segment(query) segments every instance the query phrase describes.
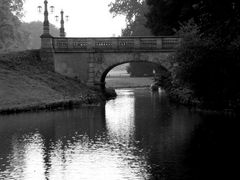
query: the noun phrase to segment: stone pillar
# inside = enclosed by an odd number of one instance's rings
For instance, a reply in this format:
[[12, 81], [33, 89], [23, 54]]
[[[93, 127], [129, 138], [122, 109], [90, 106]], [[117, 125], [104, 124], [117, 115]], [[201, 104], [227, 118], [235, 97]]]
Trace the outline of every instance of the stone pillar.
[[141, 42], [140, 38], [135, 38], [134, 41], [134, 49], [138, 50], [139, 49], [141, 48]]
[[40, 36], [41, 40], [41, 49], [44, 50], [49, 51], [51, 52], [53, 47], [52, 40], [53, 37], [50, 34], [49, 22], [48, 17], [48, 1], [46, 0], [44, 2], [44, 15], [43, 30], [43, 34]]
[[95, 39], [93, 38], [88, 38], [87, 41], [87, 49], [89, 50], [93, 50], [95, 47]]
[[59, 13], [61, 13], [61, 19], [60, 24], [61, 22], [60, 33], [60, 37], [65, 37], [65, 33], [64, 24], [64, 14], [63, 10]]
[[95, 69], [94, 60], [94, 56], [91, 52], [89, 55], [88, 70], [88, 78], [87, 85], [91, 87], [94, 87], [95, 83]]
[[54, 61], [53, 44], [53, 38], [50, 34], [49, 22], [48, 17], [48, 1], [46, 0], [44, 2], [44, 15], [43, 30], [43, 34], [40, 36], [41, 40], [41, 45], [40, 56], [41, 60], [48, 64], [49, 69], [54, 70]]
[[117, 48], [118, 50], [118, 40], [119, 39], [115, 38], [110, 39], [112, 40], [112, 49], [116, 50]]
[[157, 49], [162, 49], [163, 47], [162, 42], [162, 38], [157, 38]]
[[46, 0], [44, 2], [44, 17], [43, 30], [43, 34], [51, 34], [49, 33], [50, 31], [49, 25], [48, 14], [48, 1]]

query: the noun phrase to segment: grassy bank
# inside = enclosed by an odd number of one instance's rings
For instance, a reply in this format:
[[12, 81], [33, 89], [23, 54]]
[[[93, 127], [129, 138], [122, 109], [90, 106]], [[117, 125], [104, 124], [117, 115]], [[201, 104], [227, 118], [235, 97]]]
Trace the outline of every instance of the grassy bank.
[[150, 86], [153, 82], [153, 78], [151, 77], [107, 77], [105, 81], [106, 81], [106, 87], [121, 88], [126, 88], [143, 87], [150, 87]]
[[14, 112], [35, 110], [44, 109], [53, 109], [69, 107], [76, 105], [93, 103], [101, 101], [101, 96], [99, 92], [94, 91], [90, 89], [77, 80], [66, 77], [54, 72], [53, 71], [48, 62], [41, 62], [38, 49], [33, 51], [28, 51], [5, 54], [0, 54], [0, 113], [10, 113]]

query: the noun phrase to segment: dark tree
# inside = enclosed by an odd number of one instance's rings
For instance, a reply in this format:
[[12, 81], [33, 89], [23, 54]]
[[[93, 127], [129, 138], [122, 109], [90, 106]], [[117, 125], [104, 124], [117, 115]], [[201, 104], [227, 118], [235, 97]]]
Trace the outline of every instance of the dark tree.
[[194, 0], [146, 0], [147, 4], [149, 8], [149, 12], [146, 14], [147, 20], [146, 26], [149, 27], [154, 35], [171, 35], [175, 33], [178, 28], [179, 30], [180, 23], [185, 21], [189, 19], [194, 16], [196, 11], [195, 11], [193, 7]]
[[240, 48], [240, 27], [239, 2], [235, 1], [229, 2], [224, 0], [220, 2], [213, 0], [203, 0], [194, 8], [198, 10], [198, 15], [194, 17], [195, 21], [192, 19], [187, 23], [183, 23], [179, 32], [182, 38], [182, 44], [175, 55], [175, 59], [178, 64], [177, 71], [176, 81], [181, 88], [184, 86], [190, 88], [195, 94], [205, 105], [205, 107], [209, 106], [212, 108], [236, 108], [236, 107], [240, 108], [240, 89], [237, 84], [240, 70], [240, 54], [239, 56]]
[[146, 0], [147, 4], [149, 7], [149, 11], [146, 16], [147, 20], [146, 26], [150, 28], [153, 34], [158, 35], [169, 35], [173, 34], [180, 28], [181, 24], [193, 18], [194, 20], [199, 26], [202, 32], [206, 35], [211, 35], [215, 34], [216, 36], [228, 38], [236, 37], [239, 31], [239, 10], [240, 0], [220, 0], [222, 1], [214, 0]]

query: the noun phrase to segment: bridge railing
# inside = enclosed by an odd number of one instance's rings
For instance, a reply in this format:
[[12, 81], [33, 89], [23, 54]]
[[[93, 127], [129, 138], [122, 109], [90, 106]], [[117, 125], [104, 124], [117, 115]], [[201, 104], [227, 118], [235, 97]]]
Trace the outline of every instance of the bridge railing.
[[178, 37], [118, 37], [116, 38], [113, 37], [109, 38], [53, 38], [53, 44], [55, 51], [88, 51], [95, 50], [114, 51], [145, 50], [152, 50], [150, 51], [159, 50], [172, 50], [176, 48], [180, 43], [180, 38]]

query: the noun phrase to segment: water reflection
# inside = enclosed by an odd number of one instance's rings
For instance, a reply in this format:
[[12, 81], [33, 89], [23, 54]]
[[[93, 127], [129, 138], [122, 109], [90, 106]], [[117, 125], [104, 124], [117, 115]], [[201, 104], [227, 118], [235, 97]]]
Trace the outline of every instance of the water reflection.
[[134, 106], [135, 108], [135, 103], [134, 92], [130, 90], [122, 90], [118, 95], [122, 97], [117, 101], [113, 100], [109, 101], [106, 105], [106, 124], [109, 136], [113, 141], [117, 141], [125, 143], [127, 145], [133, 140], [135, 125], [135, 111]]
[[[116, 180], [123, 179], [203, 179], [206, 175], [209, 176], [210, 170], [213, 165], [217, 166], [214, 152], [221, 142], [220, 139], [217, 147], [210, 139], [213, 133], [216, 140], [221, 132], [214, 130], [217, 119], [218, 128], [226, 126], [224, 122], [232, 119], [222, 119], [216, 116], [202, 116], [198, 113], [189, 111], [188, 109], [171, 105], [164, 93], [156, 93], [152, 94], [146, 90], [142, 89], [136, 90], [119, 90], [117, 99], [109, 101], [105, 105], [98, 107], [86, 107], [76, 110], [67, 111], [24, 114], [8, 116], [0, 116], [0, 179], [33, 180], [44, 180], [105, 179]], [[202, 163], [208, 161], [211, 167]], [[207, 119], [207, 124], [203, 119]], [[204, 155], [200, 150], [203, 150]]]
[[148, 179], [147, 165], [143, 157], [139, 151], [133, 144], [134, 128], [134, 99], [133, 92], [127, 91], [123, 92], [119, 101], [111, 101], [104, 107], [86, 108], [79, 110], [60, 112], [29, 114], [13, 116], [5, 116], [1, 117], [1, 134], [8, 136], [7, 138], [0, 138], [3, 144], [8, 144], [6, 150], [0, 154], [1, 161], [5, 161], [1, 166], [0, 179], [68, 179]]
[[1, 172], [1, 176], [0, 177], [4, 179], [24, 179], [28, 180], [33, 179], [44, 179], [45, 177], [44, 158], [43, 145], [43, 141], [39, 133], [34, 133], [36, 134], [31, 134], [18, 138], [20, 137], [13, 136], [12, 139], [11, 149], [12, 149], [7, 158], [7, 164], [5, 164], [5, 171]]

